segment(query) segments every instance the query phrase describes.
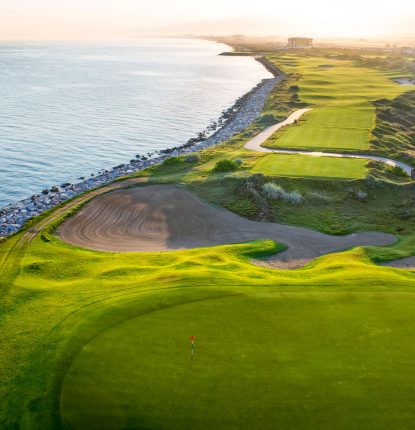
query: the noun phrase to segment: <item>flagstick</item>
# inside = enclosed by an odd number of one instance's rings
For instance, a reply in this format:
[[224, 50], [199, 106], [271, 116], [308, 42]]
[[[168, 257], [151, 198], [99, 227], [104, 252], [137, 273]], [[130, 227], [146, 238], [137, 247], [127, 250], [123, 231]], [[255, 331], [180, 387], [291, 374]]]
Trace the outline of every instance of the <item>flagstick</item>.
[[194, 336], [190, 336], [191, 346], [191, 357], [193, 360], [194, 352], [194, 342], [195, 338]]

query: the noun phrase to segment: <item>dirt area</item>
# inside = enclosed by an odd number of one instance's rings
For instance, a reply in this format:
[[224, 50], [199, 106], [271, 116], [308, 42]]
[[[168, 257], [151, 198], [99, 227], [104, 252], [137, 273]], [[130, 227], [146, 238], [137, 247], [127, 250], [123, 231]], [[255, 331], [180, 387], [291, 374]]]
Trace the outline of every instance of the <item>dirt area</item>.
[[331, 236], [308, 229], [264, 222], [250, 221], [228, 211], [210, 206], [185, 189], [170, 185], [153, 185], [115, 191], [96, 198], [87, 204], [76, 214], [64, 222], [58, 230], [59, 236], [68, 243], [90, 249], [117, 252], [125, 252], [166, 251], [244, 242], [257, 239], [271, 239], [287, 245], [288, 249], [270, 260], [269, 264], [283, 264], [284, 268], [291, 268], [291, 263], [301, 261], [301, 265], [312, 259], [324, 254], [363, 245], [387, 245], [393, 243], [395, 239], [394, 235], [372, 232], [359, 233], [346, 236]]
[[398, 268], [407, 269], [415, 269], [415, 256], [410, 256], [412, 257], [408, 257], [380, 264], [383, 266]]

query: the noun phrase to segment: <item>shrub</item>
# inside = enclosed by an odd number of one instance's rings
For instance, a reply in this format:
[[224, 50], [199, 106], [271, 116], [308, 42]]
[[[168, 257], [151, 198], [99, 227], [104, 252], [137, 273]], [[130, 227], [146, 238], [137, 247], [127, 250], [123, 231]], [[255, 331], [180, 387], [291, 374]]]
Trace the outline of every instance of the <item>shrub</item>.
[[292, 85], [291, 87], [290, 85], [289, 92], [298, 92], [299, 90], [299, 86], [295, 85]]
[[184, 157], [185, 161], [189, 163], [196, 163], [200, 162], [200, 156], [197, 154], [189, 154]]
[[243, 160], [239, 158], [238, 158], [234, 160], [233, 160], [235, 164], [238, 164], [236, 165], [241, 166], [243, 164]]
[[387, 184], [381, 180], [371, 175], [368, 175], [364, 180], [365, 183], [368, 188], [372, 189], [381, 188], [385, 186]]
[[273, 183], [269, 182], [262, 186], [262, 190], [267, 198], [275, 200], [279, 199], [283, 200], [292, 204], [298, 204], [302, 202], [303, 198], [301, 194], [295, 191], [290, 192], [286, 191], [281, 187]]
[[262, 124], [275, 123], [275, 118], [273, 114], [264, 114], [262, 115], [261, 115], [258, 121]]
[[262, 186], [262, 190], [266, 196], [267, 197], [271, 199], [277, 199], [281, 198], [281, 197], [284, 192], [284, 191], [281, 187], [276, 185], [276, 184], [270, 182], [268, 183], [267, 183]]
[[228, 209], [237, 214], [248, 218], [254, 218], [258, 215], [259, 209], [259, 208], [256, 202], [246, 199], [239, 199], [238, 201], [234, 202], [228, 206]]
[[173, 166], [177, 165], [181, 163], [181, 159], [178, 157], [172, 157], [168, 158], [162, 163], [164, 167], [165, 166]]
[[397, 165], [395, 165], [389, 169], [389, 172], [397, 176], [403, 177], [407, 177], [408, 176], [404, 169]]
[[367, 198], [368, 194], [365, 192], [361, 190], [360, 190], [355, 193], [355, 197], [359, 200], [364, 200]]
[[298, 204], [302, 202], [303, 200], [303, 198], [301, 194], [295, 191], [291, 191], [293, 192], [285, 192], [282, 197], [282, 199], [290, 203], [294, 204]]
[[238, 166], [234, 161], [230, 160], [222, 160], [217, 162], [213, 170], [216, 172], [229, 172], [237, 170]]

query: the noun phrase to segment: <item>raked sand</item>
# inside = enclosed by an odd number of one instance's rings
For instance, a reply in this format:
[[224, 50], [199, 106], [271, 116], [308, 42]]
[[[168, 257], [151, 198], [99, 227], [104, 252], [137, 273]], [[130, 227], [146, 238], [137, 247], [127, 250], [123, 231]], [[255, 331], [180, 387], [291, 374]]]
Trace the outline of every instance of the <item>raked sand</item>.
[[342, 236], [331, 236], [308, 229], [267, 222], [258, 222], [245, 219], [226, 210], [216, 208], [204, 202], [185, 189], [170, 185], [151, 185], [116, 191], [93, 199], [76, 214], [64, 222], [58, 231], [61, 238], [68, 243], [82, 247], [96, 250], [118, 252], [139, 252], [168, 251], [237, 243], [260, 239], [271, 239], [288, 246], [287, 250], [277, 255], [274, 261], [276, 267], [302, 264], [321, 255], [362, 245], [388, 245], [396, 241], [393, 235], [376, 232], [365, 232]]

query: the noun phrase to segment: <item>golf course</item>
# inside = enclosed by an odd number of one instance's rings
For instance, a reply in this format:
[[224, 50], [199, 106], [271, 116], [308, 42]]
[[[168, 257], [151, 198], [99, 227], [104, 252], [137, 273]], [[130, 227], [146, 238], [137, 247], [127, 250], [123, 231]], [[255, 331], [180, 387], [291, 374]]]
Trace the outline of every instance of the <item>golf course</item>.
[[[410, 105], [415, 86], [402, 86], [392, 80], [405, 72], [406, 60], [392, 64], [359, 56], [354, 59], [331, 50], [264, 53], [266, 59], [287, 75], [271, 92], [260, 117], [245, 130], [225, 142], [188, 155], [180, 155], [76, 197], [30, 221], [17, 233], [0, 242], [0, 428], [44, 430], [158, 429], [409, 430], [414, 428], [415, 368], [415, 182], [401, 167], [372, 159], [317, 156], [264, 152], [245, 146], [270, 126], [275, 128], [262, 144], [265, 149], [293, 149], [389, 157], [414, 167], [415, 142], [391, 149], [377, 135], [379, 129], [405, 122], [415, 106]], [[291, 124], [274, 127], [300, 109], [307, 109]], [[380, 109], [402, 97], [407, 97], [405, 103], [395, 103], [384, 117]], [[410, 128], [398, 137], [410, 142]]]

